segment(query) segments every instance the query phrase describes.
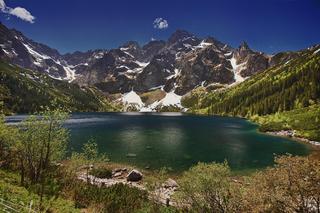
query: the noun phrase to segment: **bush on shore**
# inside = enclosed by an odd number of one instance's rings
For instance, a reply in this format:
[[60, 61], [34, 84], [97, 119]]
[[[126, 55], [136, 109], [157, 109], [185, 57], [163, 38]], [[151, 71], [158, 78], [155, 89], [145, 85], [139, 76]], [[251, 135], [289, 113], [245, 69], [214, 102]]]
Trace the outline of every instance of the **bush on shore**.
[[320, 160], [309, 157], [295, 157], [288, 155], [275, 158], [275, 166], [259, 172], [247, 177], [235, 178], [231, 175], [230, 169], [226, 163], [221, 164], [217, 163], [210, 164], [200, 163], [185, 173], [180, 180], [180, 190], [177, 195], [181, 202], [181, 206], [192, 212], [320, 212]]
[[90, 176], [91, 175], [95, 176], [95, 177], [103, 179], [108, 178], [108, 179], [112, 177], [112, 171], [110, 169], [102, 168], [95, 168], [89, 171]]

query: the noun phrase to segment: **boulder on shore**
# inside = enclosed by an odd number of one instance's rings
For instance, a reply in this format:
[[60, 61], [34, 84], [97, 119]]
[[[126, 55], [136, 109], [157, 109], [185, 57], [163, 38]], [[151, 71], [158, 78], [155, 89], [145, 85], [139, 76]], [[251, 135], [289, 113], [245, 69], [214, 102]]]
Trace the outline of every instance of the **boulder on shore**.
[[177, 182], [174, 180], [170, 178], [162, 185], [166, 188], [177, 188], [178, 186]]
[[137, 170], [132, 170], [132, 172], [131, 170], [127, 176], [127, 181], [137, 182], [138, 181], [142, 180], [143, 175], [142, 174], [142, 173]]

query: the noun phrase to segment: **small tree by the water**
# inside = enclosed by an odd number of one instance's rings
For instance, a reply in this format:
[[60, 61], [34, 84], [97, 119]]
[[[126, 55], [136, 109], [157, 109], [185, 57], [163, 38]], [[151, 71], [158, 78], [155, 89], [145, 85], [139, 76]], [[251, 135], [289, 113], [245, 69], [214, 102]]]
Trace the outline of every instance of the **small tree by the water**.
[[41, 202], [47, 186], [50, 187], [49, 192], [53, 194], [51, 184], [57, 168], [57, 162], [61, 160], [65, 155], [69, 135], [68, 130], [63, 127], [64, 122], [68, 116], [68, 114], [58, 109], [51, 111], [46, 111], [37, 116], [29, 116], [19, 127], [19, 138], [14, 145], [13, 150], [16, 152], [17, 164], [20, 171], [22, 185], [29, 185], [36, 189], [40, 195]]
[[241, 205], [240, 186], [230, 180], [231, 171], [227, 163], [225, 162], [221, 164], [217, 163], [205, 164], [207, 163], [201, 163], [189, 169], [183, 176], [179, 182], [180, 188], [178, 195], [178, 197], [181, 201], [181, 206], [192, 207], [192, 210], [196, 212], [237, 212], [241, 209]]
[[87, 182], [89, 182], [89, 172], [90, 168], [94, 168], [95, 163], [100, 162], [106, 162], [108, 159], [106, 155], [104, 154], [99, 153], [98, 146], [94, 139], [92, 137], [87, 143], [83, 145], [82, 152], [80, 155], [82, 155], [86, 166], [86, 170]]

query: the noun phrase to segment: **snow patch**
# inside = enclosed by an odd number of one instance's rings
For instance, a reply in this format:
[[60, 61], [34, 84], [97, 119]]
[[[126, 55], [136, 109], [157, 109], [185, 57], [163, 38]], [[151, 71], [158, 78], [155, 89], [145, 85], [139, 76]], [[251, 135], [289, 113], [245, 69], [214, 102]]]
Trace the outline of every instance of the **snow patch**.
[[181, 98], [183, 97], [176, 94], [172, 91], [172, 92], [167, 93], [165, 97], [158, 103], [161, 104], [164, 106], [172, 106], [170, 105], [175, 106], [182, 107], [181, 104]]
[[147, 106], [149, 107], [142, 107], [140, 110], [140, 112], [154, 112], [154, 111], [151, 107]]
[[5, 53], [7, 55], [11, 55], [7, 50], [3, 49], [2, 49]]
[[22, 43], [28, 51], [30, 54], [39, 59], [50, 59], [50, 57], [46, 55], [41, 54], [34, 50], [28, 45], [24, 43]]
[[194, 47], [196, 48], [205, 48], [212, 45], [212, 43], [205, 42], [204, 40], [202, 41], [201, 42], [198, 46]]
[[314, 51], [313, 55], [314, 54], [318, 54], [316, 53], [320, 52], [320, 47], [318, 50]]
[[174, 78], [176, 78], [180, 75], [181, 71], [182, 70], [176, 69], [174, 69], [174, 74], [171, 75], [165, 78], [168, 80]]
[[139, 65], [141, 67], [147, 67], [145, 66], [149, 65], [150, 62], [145, 62], [135, 61], [135, 63]]
[[141, 108], [145, 105], [144, 104], [142, 101], [140, 97], [137, 93], [132, 90], [132, 91], [129, 92], [124, 94], [122, 98], [122, 102], [126, 105], [132, 104], [137, 105]]
[[[74, 68], [76, 66], [63, 65], [59, 60], [57, 61], [50, 57], [46, 55], [40, 53], [36, 51], [30, 46], [28, 44], [22, 43], [31, 55], [35, 57], [35, 61], [33, 63], [37, 66], [41, 67], [42, 66], [41, 62], [45, 59], [50, 59], [54, 61], [57, 64], [61, 66], [62, 66], [65, 71], [66, 75], [67, 76], [63, 79], [61, 77], [49, 76], [57, 80], [68, 80], [68, 82], [73, 82], [71, 81], [75, 80], [76, 76]], [[46, 70], [47, 72], [50, 70]]]
[[73, 79], [74, 81], [76, 77], [75, 70], [73, 70], [71, 66], [64, 66], [64, 70], [66, 71], [66, 81], [67, 79], [69, 83], [73, 81]]
[[123, 47], [119, 49], [122, 51], [126, 51], [130, 49], [129, 47]]
[[181, 98], [183, 97], [176, 94], [172, 91], [173, 92], [166, 93], [166, 95], [164, 98], [159, 101], [155, 101], [155, 102], [147, 106], [142, 107], [140, 110], [140, 112], [152, 112], [156, 111], [157, 108], [161, 108], [163, 106], [173, 106], [178, 107], [182, 109], [183, 109], [182, 105], [181, 104]]
[[163, 89], [165, 85], [162, 85], [154, 87], [147, 89], [150, 91], [159, 89], [163, 90]]
[[134, 58], [134, 56], [128, 52], [127, 51], [123, 51], [123, 52], [132, 58]]
[[237, 65], [237, 63], [236, 58], [234, 56], [233, 54], [233, 57], [230, 59], [227, 60], [230, 61], [230, 62], [232, 66], [232, 70], [234, 74], [235, 83], [231, 84], [232, 85], [242, 82], [246, 79], [242, 77], [240, 73], [240, 72], [243, 68], [243, 67], [246, 63], [245, 61], [244, 63]]

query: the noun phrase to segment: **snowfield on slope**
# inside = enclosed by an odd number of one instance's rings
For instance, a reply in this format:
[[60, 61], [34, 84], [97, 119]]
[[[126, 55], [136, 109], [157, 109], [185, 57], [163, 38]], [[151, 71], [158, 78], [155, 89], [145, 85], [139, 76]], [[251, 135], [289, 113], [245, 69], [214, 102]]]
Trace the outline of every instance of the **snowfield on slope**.
[[228, 62], [229, 60], [232, 66], [232, 70], [234, 74], [234, 76], [235, 82], [230, 85], [231, 86], [242, 82], [247, 78], [243, 78], [240, 74], [241, 69], [246, 65], [246, 62], [245, 62], [241, 64], [237, 64], [236, 59], [233, 54], [232, 59], [228, 59]]
[[173, 106], [182, 107], [181, 104], [181, 97], [183, 97], [176, 94], [174, 92], [170, 92], [168, 93], [167, 93], [165, 97], [158, 103], [161, 104], [164, 106], [168, 106], [172, 105]]
[[129, 92], [124, 94], [122, 98], [122, 103], [123, 101], [124, 105], [128, 105], [132, 104], [137, 105], [141, 108], [145, 105], [144, 104], [141, 99], [139, 95], [135, 92], [133, 90]]
[[142, 107], [140, 110], [140, 112], [152, 112], [156, 111], [156, 108], [163, 106], [175, 106], [180, 108], [183, 109], [182, 105], [181, 104], [181, 98], [183, 97], [176, 94], [173, 91], [165, 94], [167, 95], [162, 99], [159, 101], [157, 101], [148, 106]]
[[41, 67], [42, 65], [41, 63], [43, 60], [50, 59], [55, 63], [63, 67], [64, 70], [66, 74], [66, 76], [65, 78], [57, 77], [49, 75], [51, 77], [58, 80], [67, 80], [70, 84], [76, 78], [75, 69], [74, 71], [73, 66], [69, 66], [69, 65], [66, 66], [59, 61], [52, 58], [51, 57], [44, 54], [42, 54], [36, 51], [32, 48], [32, 45], [28, 44], [22, 43], [29, 53], [34, 57], [35, 61], [33, 62], [36, 66]]

